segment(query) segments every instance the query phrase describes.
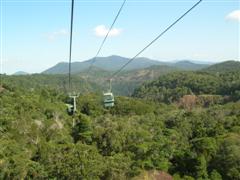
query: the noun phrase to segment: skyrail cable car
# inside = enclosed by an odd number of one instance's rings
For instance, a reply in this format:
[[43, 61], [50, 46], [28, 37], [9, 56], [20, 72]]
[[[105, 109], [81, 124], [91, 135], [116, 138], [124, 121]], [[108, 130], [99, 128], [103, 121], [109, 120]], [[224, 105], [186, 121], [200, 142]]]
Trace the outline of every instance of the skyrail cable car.
[[114, 96], [112, 92], [108, 92], [103, 94], [104, 98], [104, 107], [108, 108], [109, 107], [113, 107], [114, 105]]
[[107, 92], [105, 93], [103, 93], [103, 100], [104, 98], [103, 102], [104, 100], [103, 104], [104, 102], [104, 107], [109, 108], [109, 107], [113, 107], [114, 105], [115, 99], [114, 101], [114, 96], [111, 89], [112, 89], [111, 85], [111, 81], [112, 81], [110, 78], [109, 83], [109, 88]]

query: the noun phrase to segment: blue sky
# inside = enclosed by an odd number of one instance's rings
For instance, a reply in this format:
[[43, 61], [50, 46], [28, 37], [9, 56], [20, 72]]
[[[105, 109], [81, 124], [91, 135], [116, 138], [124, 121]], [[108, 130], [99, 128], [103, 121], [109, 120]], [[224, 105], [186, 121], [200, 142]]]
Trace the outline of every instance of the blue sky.
[[[10, 74], [20, 70], [30, 72], [40, 72], [60, 62], [67, 61], [68, 57], [69, 33], [70, 10], [71, 0], [1, 0], [1, 63], [3, 72]], [[199, 6], [164, 36], [146, 51], [141, 56], [163, 61], [171, 61], [184, 59], [188, 59], [217, 62], [231, 59], [240, 60], [239, 47], [239, 38], [240, 20], [239, 14], [240, 4], [239, 0], [204, 0]], [[192, 0], [128, 0], [115, 26], [115, 27], [99, 56], [119, 55], [126, 57], [132, 57], [142, 48], [189, 8], [198, 1]], [[103, 38], [105, 32], [112, 22], [114, 17], [122, 2], [121, 0], [76, 0], [74, 26], [73, 53], [73, 61], [82, 61], [92, 58], [95, 54]]]

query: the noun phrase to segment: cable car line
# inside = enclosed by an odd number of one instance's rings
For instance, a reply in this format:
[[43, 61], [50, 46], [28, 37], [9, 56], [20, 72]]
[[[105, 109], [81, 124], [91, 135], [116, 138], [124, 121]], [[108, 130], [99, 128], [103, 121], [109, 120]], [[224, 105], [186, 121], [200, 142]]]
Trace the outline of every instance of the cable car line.
[[96, 54], [92, 60], [87, 72], [88, 75], [92, 67], [96, 60], [96, 59], [100, 53], [108, 37], [116, 22], [118, 18], [121, 13], [123, 8], [126, 3], [126, 0], [124, 0], [117, 14], [114, 19], [114, 20], [109, 29], [100, 46]]
[[69, 89], [70, 93], [72, 91], [71, 76], [71, 69], [72, 53], [72, 40], [73, 28], [74, 12], [74, 0], [72, 0], [71, 9], [71, 16], [70, 31], [70, 42], [69, 46], [70, 44], [69, 49], [69, 72], [68, 77], [69, 85]]
[[129, 64], [141, 54], [154, 43], [168, 31], [175, 25], [183, 18], [189, 13], [203, 1], [204, 0], [200, 0], [195, 4], [187, 11], [181, 16], [176, 20], [161, 33], [146, 46], [140, 51], [132, 58], [119, 69], [115, 72], [113, 73], [109, 79], [111, 80], [112, 79], [119, 73]]
[[[195, 4], [181, 16], [177, 19], [169, 26], [155, 38], [140, 51], [132, 58], [109, 77], [109, 87], [108, 91], [103, 94], [104, 100], [104, 105], [106, 108], [115, 106], [114, 105], [114, 101], [115, 102], [113, 93], [112, 92], [111, 80], [119, 73], [129, 64], [148, 48], [153, 44], [168, 31], [182, 19], [196, 7], [204, 0], [200, 0]], [[109, 35], [119, 16], [126, 2], [126, 0], [124, 0], [111, 26], [103, 40], [96, 54], [92, 60], [91, 62], [87, 73], [89, 74], [90, 71], [97, 57], [100, 53]], [[74, 0], [72, 0], [71, 16], [70, 35], [70, 40], [69, 59], [69, 91], [73, 90], [72, 89], [71, 80], [71, 70], [72, 50], [72, 42], [73, 24]], [[76, 110], [76, 99], [77, 95], [69, 95], [70, 99], [71, 97], [72, 103], [68, 105], [68, 110], [69, 114], [73, 114]]]
[[66, 104], [67, 106], [67, 110], [69, 114], [69, 115], [73, 115], [77, 110], [76, 105], [76, 98], [79, 96], [75, 94], [71, 94], [74, 92], [72, 92], [72, 88], [71, 69], [72, 53], [72, 45], [73, 29], [74, 12], [74, 0], [72, 0], [71, 7], [71, 16], [70, 29], [70, 33], [69, 56], [69, 69], [68, 76], [69, 90], [68, 88], [69, 93], [69, 97], [70, 103]]

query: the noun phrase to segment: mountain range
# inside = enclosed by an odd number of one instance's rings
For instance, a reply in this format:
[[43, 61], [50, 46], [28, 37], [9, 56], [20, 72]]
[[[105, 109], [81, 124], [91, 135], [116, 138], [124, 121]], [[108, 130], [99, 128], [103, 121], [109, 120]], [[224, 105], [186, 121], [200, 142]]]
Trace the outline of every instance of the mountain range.
[[[183, 60], [176, 62], [166, 62], [154, 60], [148, 58], [140, 57], [141, 58], [137, 58], [133, 61], [124, 69], [125, 71], [142, 69], [147, 68], [153, 66], [167, 66], [175, 68], [181, 70], [199, 70], [207, 67], [211, 64], [202, 64], [194, 63], [189, 60]], [[93, 64], [95, 68], [99, 68], [106, 71], [115, 71], [122, 67], [123, 65], [129, 61], [129, 58], [118, 56], [112, 55], [114, 56], [104, 57], [98, 57], [94, 60], [94, 64]], [[66, 62], [61, 62], [50, 68], [42, 72], [44, 74], [67, 74], [68, 72], [68, 65], [70, 65]], [[72, 65], [72, 73], [74, 74], [86, 71], [89, 67], [93, 60], [94, 59], [92, 59], [81, 62], [73, 62]]]
[[13, 74], [14, 75], [28, 75], [29, 73], [22, 71], [18, 71]]
[[[114, 79], [112, 85], [113, 92], [117, 95], [132, 95], [133, 91], [144, 83], [152, 81], [157, 79], [161, 76], [171, 73], [184, 71], [188, 70], [207, 73], [211, 74], [228, 73], [234, 71], [240, 71], [240, 62], [236, 61], [227, 61], [220, 63], [211, 65], [209, 64], [199, 64], [188, 61], [180, 61], [172, 63], [159, 62], [145, 59], [138, 60], [142, 62], [140, 67], [135, 61], [136, 68], [131, 70], [126, 70], [118, 74]], [[106, 90], [106, 87], [108, 87], [108, 80], [111, 76], [113, 72], [109, 70], [105, 70], [103, 66], [98, 67], [94, 66], [92, 67], [91, 71], [87, 74], [86, 70], [87, 66], [85, 66], [85, 69], [79, 65], [89, 63], [89, 61], [86, 62], [77, 62], [80, 68], [78, 68], [74, 65], [75, 70], [72, 76], [72, 80], [75, 88], [81, 92], [86, 91], [90, 89], [99, 90]], [[62, 70], [65, 70], [60, 72], [61, 68], [57, 65], [47, 70], [41, 74], [34, 74], [26, 76], [19, 76], [19, 82], [24, 82], [21, 80], [25, 79], [26, 80], [25, 84], [28, 84], [29, 87], [36, 87], [40, 84], [50, 85], [55, 88], [66, 89], [67, 85], [68, 77], [68, 63], [63, 63]], [[112, 59], [112, 61], [110, 57], [106, 58], [101, 58], [97, 61], [103, 61], [113, 65], [116, 71], [115, 63], [116, 59]], [[28, 83], [29, 79], [34, 79], [35, 86], [33, 83]], [[142, 68], [144, 63], [143, 62], [144, 60], [146, 68]], [[120, 57], [117, 61], [123, 62]], [[152, 65], [153, 63], [157, 63], [157, 65]], [[15, 73], [18, 74], [23, 74], [21, 73]], [[97, 63], [98, 65], [101, 63]]]

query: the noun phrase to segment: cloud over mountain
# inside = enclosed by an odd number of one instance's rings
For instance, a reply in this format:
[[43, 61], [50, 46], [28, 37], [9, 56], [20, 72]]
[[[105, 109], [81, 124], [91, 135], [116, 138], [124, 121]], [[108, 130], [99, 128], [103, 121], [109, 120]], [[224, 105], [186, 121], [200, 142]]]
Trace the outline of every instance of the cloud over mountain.
[[65, 36], [66, 36], [70, 33], [65, 29], [61, 29], [56, 31], [55, 31], [47, 34], [46, 36], [49, 41], [54, 41], [59, 38]]
[[[104, 25], [99, 25], [95, 27], [94, 30], [96, 36], [98, 37], [102, 37], [106, 36], [109, 30], [109, 28], [108, 28]], [[120, 35], [122, 31], [122, 29], [117, 28], [113, 28], [109, 33], [109, 37], [112, 37]]]

